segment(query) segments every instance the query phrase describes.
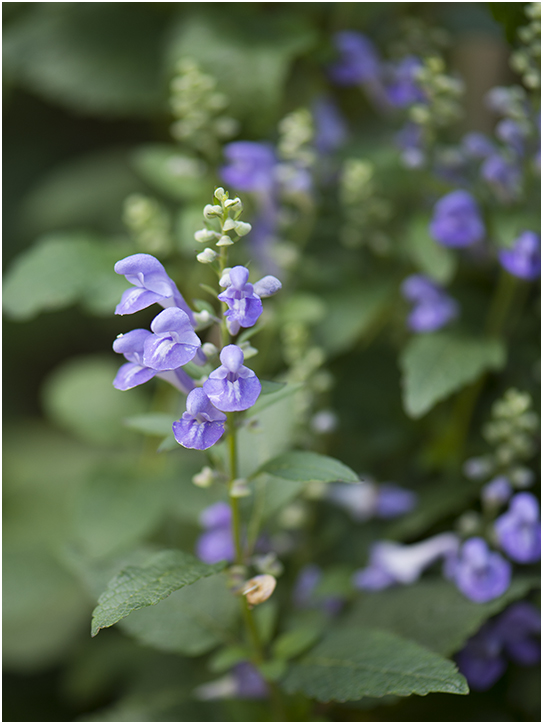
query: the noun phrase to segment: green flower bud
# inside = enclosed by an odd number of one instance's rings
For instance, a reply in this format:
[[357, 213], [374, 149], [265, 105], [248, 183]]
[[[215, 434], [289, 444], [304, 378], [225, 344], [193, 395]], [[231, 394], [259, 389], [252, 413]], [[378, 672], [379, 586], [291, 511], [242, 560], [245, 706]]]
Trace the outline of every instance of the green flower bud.
[[234, 243], [232, 239], [228, 236], [226, 235], [222, 235], [216, 245], [221, 247], [226, 246], [233, 245]]
[[204, 217], [209, 219], [222, 216], [223, 210], [221, 206], [208, 204], [204, 208], [203, 215], [204, 213]]
[[235, 221], [235, 230], [239, 237], [243, 237], [251, 231], [252, 227], [249, 223], [241, 221]]
[[205, 264], [212, 263], [219, 255], [213, 250], [207, 247], [204, 251], [197, 255], [197, 260], [201, 263]]
[[207, 243], [215, 240], [220, 237], [218, 233], [207, 229], [202, 229], [194, 233], [194, 237], [197, 242], [202, 243]]

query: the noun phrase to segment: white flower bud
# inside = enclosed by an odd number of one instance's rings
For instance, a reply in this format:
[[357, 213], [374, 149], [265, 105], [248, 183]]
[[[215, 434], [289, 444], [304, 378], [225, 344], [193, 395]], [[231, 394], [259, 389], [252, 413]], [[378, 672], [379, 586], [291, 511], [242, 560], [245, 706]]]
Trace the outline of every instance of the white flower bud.
[[218, 348], [213, 344], [209, 342], [203, 344], [201, 348], [204, 355], [208, 358], [210, 358], [216, 355], [218, 351]]
[[207, 204], [204, 208], [203, 213], [205, 218], [211, 218], [218, 217], [222, 216], [223, 212], [222, 207], [218, 205]]
[[226, 246], [233, 245], [234, 242], [232, 240], [229, 236], [225, 235], [222, 235], [216, 245], [221, 247]]
[[205, 264], [212, 263], [219, 255], [213, 250], [207, 247], [203, 252], [199, 253], [196, 258], [201, 263]]
[[272, 595], [276, 585], [276, 579], [272, 576], [268, 574], [263, 574], [250, 579], [246, 582], [242, 589], [241, 593], [246, 596], [248, 602], [251, 607], [264, 602]]
[[216, 232], [206, 229], [202, 229], [195, 232], [194, 237], [197, 242], [202, 243], [207, 243], [215, 240], [220, 236]]
[[224, 200], [228, 199], [228, 192], [225, 192], [224, 188], [220, 187], [219, 187], [215, 189], [214, 196], [217, 200], [221, 202]]
[[225, 207], [230, 210], [239, 210], [237, 209], [242, 210], [243, 206], [241, 201], [239, 197], [235, 197], [234, 199], [230, 199], [225, 202]]
[[192, 480], [193, 484], [197, 486], [202, 488], [206, 488], [210, 487], [213, 483], [215, 479], [215, 474], [211, 468], [206, 465], [200, 472], [193, 476]]
[[239, 237], [243, 237], [251, 231], [252, 227], [249, 223], [241, 221], [235, 221], [235, 230]]
[[225, 268], [221, 277], [219, 281], [219, 285], [224, 288], [229, 287], [231, 284], [230, 275], [231, 267], [226, 267], [228, 268]]
[[233, 480], [230, 489], [230, 496], [236, 498], [246, 497], [250, 495], [251, 491], [249, 487], [246, 479], [240, 479]]
[[282, 285], [280, 281], [274, 276], [269, 275], [264, 277], [258, 281], [254, 285], [254, 291], [258, 296], [263, 297], [269, 297], [275, 294], [281, 289]]
[[206, 324], [212, 320], [212, 317], [208, 310], [202, 310], [201, 312], [197, 312], [193, 313], [195, 321], [199, 324]]
[[229, 231], [235, 229], [235, 225], [236, 223], [233, 219], [229, 218], [225, 221], [225, 222], [223, 226], [223, 231]]

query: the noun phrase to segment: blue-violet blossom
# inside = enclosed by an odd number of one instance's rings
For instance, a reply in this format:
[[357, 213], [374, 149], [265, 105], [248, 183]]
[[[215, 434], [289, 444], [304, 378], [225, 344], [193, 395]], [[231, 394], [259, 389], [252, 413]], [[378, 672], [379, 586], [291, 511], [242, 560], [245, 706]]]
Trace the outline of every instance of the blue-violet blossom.
[[167, 274], [162, 264], [150, 254], [138, 253], [125, 258], [116, 263], [114, 269], [117, 274], [125, 276], [128, 282], [134, 285], [123, 293], [120, 303], [116, 307], [115, 314], [122, 315], [131, 314], [148, 307], [154, 303], [158, 303], [165, 308], [174, 306], [182, 309], [188, 315], [192, 325], [195, 326], [193, 314], [175, 284]]
[[201, 345], [201, 341], [194, 331], [188, 316], [183, 310], [176, 307], [172, 307], [164, 310], [155, 317], [151, 324], [152, 335], [145, 340], [143, 360], [145, 365], [160, 371], [175, 369], [186, 364], [194, 358]]
[[513, 492], [512, 486], [508, 478], [504, 476], [497, 476], [487, 483], [482, 489], [481, 494], [481, 498], [484, 504], [493, 507], [499, 507], [509, 500]]
[[501, 548], [514, 561], [520, 563], [534, 563], [541, 559], [541, 534], [539, 505], [537, 499], [531, 493], [523, 492], [515, 495], [512, 499], [508, 510], [496, 520], [494, 528]]
[[532, 231], [524, 231], [520, 235], [514, 242], [514, 246], [510, 249], [504, 249], [499, 252], [499, 259], [501, 266], [514, 276], [527, 280], [533, 280], [537, 278], [541, 275], [541, 242], [540, 235]]
[[448, 560], [445, 570], [445, 574], [454, 581], [458, 589], [469, 599], [478, 603], [484, 603], [500, 596], [508, 589], [511, 579], [511, 564], [498, 553], [490, 551], [485, 540], [478, 537], [474, 537], [465, 541], [456, 558]]
[[221, 366], [212, 372], [204, 384], [203, 389], [213, 404], [220, 410], [226, 412], [247, 410], [256, 402], [261, 390], [261, 384], [253, 371], [243, 365], [244, 353], [239, 346], [231, 344], [224, 347], [220, 354]]
[[339, 58], [329, 68], [330, 77], [336, 84], [344, 86], [353, 86], [372, 81], [379, 77], [381, 70], [381, 63], [376, 48], [369, 38], [355, 31], [343, 31], [335, 34], [333, 40], [334, 45], [339, 53]]
[[248, 282], [249, 270], [243, 266], [237, 266], [225, 271], [220, 281], [220, 286], [226, 287], [225, 291], [218, 295], [219, 300], [226, 303], [229, 308], [225, 313], [230, 334], [235, 335], [241, 327], [247, 328], [254, 325], [262, 312], [262, 305], [261, 298], [271, 296], [281, 289], [281, 284], [277, 278], [269, 275], [256, 282], [254, 286]]
[[429, 229], [431, 235], [438, 243], [451, 247], [466, 247], [482, 240], [485, 234], [485, 227], [477, 203], [471, 194], [463, 190], [456, 190], [444, 196], [436, 203]]
[[423, 275], [412, 275], [405, 279], [402, 285], [402, 294], [408, 300], [415, 303], [407, 319], [408, 327], [413, 331], [419, 333], [426, 333], [435, 331], [443, 327], [457, 317], [459, 313], [458, 303], [429, 278]]
[[502, 154], [493, 154], [485, 159], [481, 166], [480, 172], [482, 177], [492, 188], [499, 199], [505, 202], [509, 202], [517, 198], [520, 192], [522, 177], [521, 170], [517, 163], [504, 157]]
[[223, 435], [225, 428], [226, 415], [214, 407], [205, 393], [201, 388], [196, 388], [189, 393], [186, 403], [187, 409], [179, 420], [173, 423], [173, 431], [176, 441], [185, 448], [204, 450], [215, 444]]
[[204, 563], [213, 564], [223, 560], [231, 562], [235, 560], [235, 548], [232, 530], [232, 514], [230, 506], [225, 502], [221, 501], [206, 508], [200, 515], [200, 523], [206, 530], [198, 539], [196, 545], [196, 554]]

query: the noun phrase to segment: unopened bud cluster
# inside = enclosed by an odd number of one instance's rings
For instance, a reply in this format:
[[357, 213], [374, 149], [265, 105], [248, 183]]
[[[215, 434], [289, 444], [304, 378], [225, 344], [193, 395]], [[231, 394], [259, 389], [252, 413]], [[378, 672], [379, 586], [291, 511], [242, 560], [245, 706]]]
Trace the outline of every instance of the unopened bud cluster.
[[226, 140], [234, 136], [238, 128], [238, 122], [223, 112], [229, 104], [228, 98], [217, 89], [217, 80], [210, 75], [205, 74], [194, 60], [185, 58], [178, 63], [175, 75], [170, 86], [170, 105], [172, 113], [176, 119], [171, 128], [172, 134], [176, 140], [186, 143], [196, 149], [205, 152], [209, 144], [215, 146], [218, 140]]
[[426, 102], [413, 104], [409, 111], [411, 120], [419, 125], [428, 128], [435, 128], [447, 126], [459, 119], [462, 115], [460, 100], [464, 91], [464, 84], [460, 79], [446, 74], [444, 60], [439, 56], [435, 55], [425, 59], [423, 64], [416, 74], [416, 78], [424, 94]]
[[[251, 229], [251, 225], [240, 220], [243, 207], [241, 200], [237, 197], [230, 199], [227, 191], [220, 187], [215, 190], [214, 199], [215, 203], [206, 205], [203, 211], [205, 227], [197, 231], [194, 236], [196, 241], [203, 244], [213, 243], [219, 248], [233, 245], [238, 239], [248, 234]], [[202, 263], [213, 263], [218, 256], [216, 251], [208, 247], [204, 251], [197, 255], [197, 259]]]
[[531, 89], [536, 89], [540, 87], [541, 83], [541, 72], [540, 68], [541, 58], [541, 3], [537, 2], [533, 2], [528, 4], [525, 8], [525, 13], [530, 21], [529, 23], [518, 30], [518, 36], [523, 45], [511, 55], [510, 62], [512, 69], [520, 75], [524, 84]]
[[302, 108], [290, 113], [281, 120], [278, 127], [279, 131], [278, 151], [281, 158], [287, 161], [292, 161], [297, 162], [306, 167], [311, 166], [314, 162], [316, 157], [315, 152], [311, 145], [314, 137], [314, 128], [312, 115], [307, 108]]

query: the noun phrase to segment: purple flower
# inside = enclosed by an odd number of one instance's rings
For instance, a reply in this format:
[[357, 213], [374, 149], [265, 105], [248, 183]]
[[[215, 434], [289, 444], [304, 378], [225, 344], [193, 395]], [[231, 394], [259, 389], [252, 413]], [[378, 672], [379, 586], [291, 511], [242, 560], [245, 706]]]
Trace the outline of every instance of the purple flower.
[[194, 382], [183, 370], [179, 369], [169, 372], [160, 372], [145, 365], [144, 360], [144, 349], [146, 341], [153, 337], [152, 333], [144, 329], [137, 329], [117, 337], [113, 344], [114, 351], [125, 356], [129, 363], [121, 366], [113, 382], [114, 387], [124, 391], [145, 383], [155, 376], [159, 377], [167, 381], [182, 392], [188, 394], [194, 387]]
[[508, 478], [504, 476], [499, 476], [493, 479], [482, 488], [481, 495], [482, 501], [486, 504], [493, 507], [499, 507], [509, 500], [513, 491], [511, 484]]
[[538, 501], [531, 493], [523, 492], [517, 494], [512, 498], [508, 511], [499, 517], [495, 523], [495, 530], [500, 546], [511, 559], [520, 563], [534, 563], [541, 559], [541, 544], [540, 513]]
[[120, 303], [116, 307], [115, 314], [122, 315], [131, 314], [148, 307], [154, 303], [160, 303], [164, 308], [174, 306], [184, 309], [194, 327], [194, 320], [192, 312], [174, 283], [167, 274], [162, 264], [155, 258], [148, 254], [139, 253], [125, 258], [116, 263], [114, 269], [117, 274], [125, 276], [128, 282], [134, 285], [123, 293]]
[[479, 132], [472, 132], [465, 134], [461, 141], [461, 148], [468, 157], [475, 159], [483, 159], [495, 153], [496, 147], [490, 138], [483, 133]]
[[510, 118], [505, 118], [498, 123], [495, 130], [496, 136], [513, 150], [516, 155], [523, 156], [526, 137], [526, 130], [517, 122]]
[[318, 608], [331, 616], [335, 616], [340, 613], [345, 603], [344, 597], [340, 595], [326, 595], [317, 593], [316, 589], [322, 579], [323, 574], [321, 568], [315, 564], [308, 564], [301, 569], [294, 586], [293, 595], [293, 599], [294, 605], [298, 608]]
[[411, 275], [402, 283], [402, 293], [405, 298], [415, 303], [413, 308], [408, 317], [407, 324], [412, 331], [419, 333], [426, 333], [436, 331], [450, 322], [458, 316], [459, 310], [457, 302], [452, 298], [440, 287], [427, 277], [423, 275]]
[[156, 316], [151, 325], [152, 335], [145, 340], [143, 360], [145, 365], [159, 371], [173, 370], [186, 364], [194, 358], [202, 342], [195, 333], [188, 316], [184, 311], [176, 307], [172, 307], [164, 310]]
[[344, 144], [347, 137], [347, 126], [342, 116], [333, 100], [329, 97], [325, 96], [321, 96], [313, 103], [313, 115], [315, 126], [315, 132], [314, 141], [315, 147], [320, 154], [326, 154], [334, 151]]
[[191, 391], [186, 399], [187, 411], [183, 413], [181, 419], [173, 423], [173, 430], [176, 441], [181, 445], [187, 448], [202, 450], [209, 448], [217, 442], [224, 433], [226, 416], [212, 405], [204, 391], [200, 387]]
[[531, 231], [523, 231], [515, 241], [513, 248], [499, 251], [499, 260], [501, 265], [511, 274], [520, 278], [528, 280], [533, 280], [537, 278], [541, 275], [541, 244], [540, 235]]
[[381, 71], [381, 63], [376, 48], [370, 39], [356, 31], [343, 31], [335, 34], [333, 39], [334, 45], [340, 56], [338, 60], [329, 67], [329, 73], [332, 80], [339, 85], [346, 86], [353, 86], [377, 79]]
[[538, 663], [541, 658], [540, 642], [535, 640], [541, 632], [541, 614], [533, 605], [525, 601], [513, 603], [498, 619], [497, 624], [498, 632], [502, 639], [506, 653], [515, 663], [525, 666], [530, 666]]
[[408, 545], [387, 541], [381, 541], [373, 544], [370, 550], [370, 559], [367, 567], [356, 572], [353, 577], [353, 583], [356, 588], [364, 590], [380, 590], [395, 584], [410, 584], [418, 580], [424, 570], [439, 558], [454, 555], [458, 548], [458, 537], [451, 533], [443, 533], [416, 544]]
[[244, 357], [243, 352], [239, 346], [231, 344], [223, 348], [220, 355], [221, 366], [209, 374], [208, 380], [204, 383], [203, 388], [211, 401], [218, 409], [225, 412], [246, 410], [256, 402], [261, 390], [261, 384], [253, 371], [243, 365]]
[[232, 531], [232, 512], [230, 506], [225, 502], [221, 501], [203, 510], [200, 516], [200, 522], [206, 530], [199, 538], [196, 545], [197, 556], [206, 563], [211, 564], [224, 560], [231, 562], [235, 559], [235, 548]]
[[218, 295], [218, 299], [227, 304], [229, 308], [225, 313], [228, 328], [231, 334], [236, 334], [241, 327], [250, 327], [254, 325], [262, 312], [262, 303], [259, 296], [254, 293], [253, 285], [248, 283], [249, 271], [245, 266], [236, 266], [230, 270], [228, 274], [220, 280], [220, 285], [227, 290]]
[[240, 662], [234, 666], [232, 671], [235, 679], [237, 696], [241, 698], [249, 698], [253, 699], [262, 698], [266, 698], [269, 694], [268, 686], [259, 671], [249, 662]]
[[203, 510], [199, 517], [199, 521], [202, 526], [207, 529], [211, 529], [223, 527], [230, 527], [232, 518], [232, 511], [230, 506], [225, 501], [219, 501]]
[[486, 623], [475, 636], [471, 637], [465, 647], [455, 657], [460, 671], [466, 678], [471, 689], [478, 691], [485, 691], [492, 687], [495, 682], [501, 678], [507, 666], [507, 662], [503, 652], [502, 640], [497, 630], [495, 623], [491, 621]]
[[443, 197], [436, 203], [429, 229], [431, 235], [438, 243], [451, 247], [466, 247], [482, 240], [485, 234], [485, 229], [477, 203], [471, 194], [463, 190], [456, 190]]
[[518, 197], [520, 190], [522, 177], [520, 167], [514, 162], [508, 160], [499, 154], [495, 154], [486, 158], [481, 167], [481, 177], [492, 187], [499, 199], [508, 202], [513, 200]]
[[227, 184], [241, 191], [252, 192], [252, 191], [270, 193], [274, 187], [276, 159], [272, 147], [267, 144], [247, 141], [240, 141], [225, 145], [224, 151], [228, 164], [222, 168], [221, 173], [222, 177]]
[[416, 507], [418, 497], [415, 492], [390, 483], [385, 483], [378, 486], [376, 513], [377, 517], [385, 519], [394, 518], [409, 512]]
[[497, 617], [485, 623], [476, 635], [470, 638], [464, 648], [455, 657], [461, 673], [467, 678], [470, 688], [479, 691], [486, 691], [502, 676], [507, 665], [506, 655], [516, 663], [525, 666], [530, 666], [538, 663], [541, 657], [540, 644], [536, 639], [541, 629], [540, 613], [529, 602], [521, 601], [513, 604]]
[[499, 553], [490, 551], [487, 544], [482, 538], [476, 537], [467, 540], [463, 545], [456, 559], [450, 561], [448, 568], [448, 577], [452, 578], [461, 592], [468, 598], [477, 603], [483, 603], [494, 599], [502, 595], [509, 588], [511, 577], [511, 565]]
[[422, 103], [426, 101], [426, 96], [419, 84], [417, 80], [417, 75], [423, 64], [420, 59], [414, 56], [407, 56], [389, 68], [389, 73], [390, 79], [386, 88], [386, 95], [389, 102], [393, 107], [404, 108], [416, 103]]

